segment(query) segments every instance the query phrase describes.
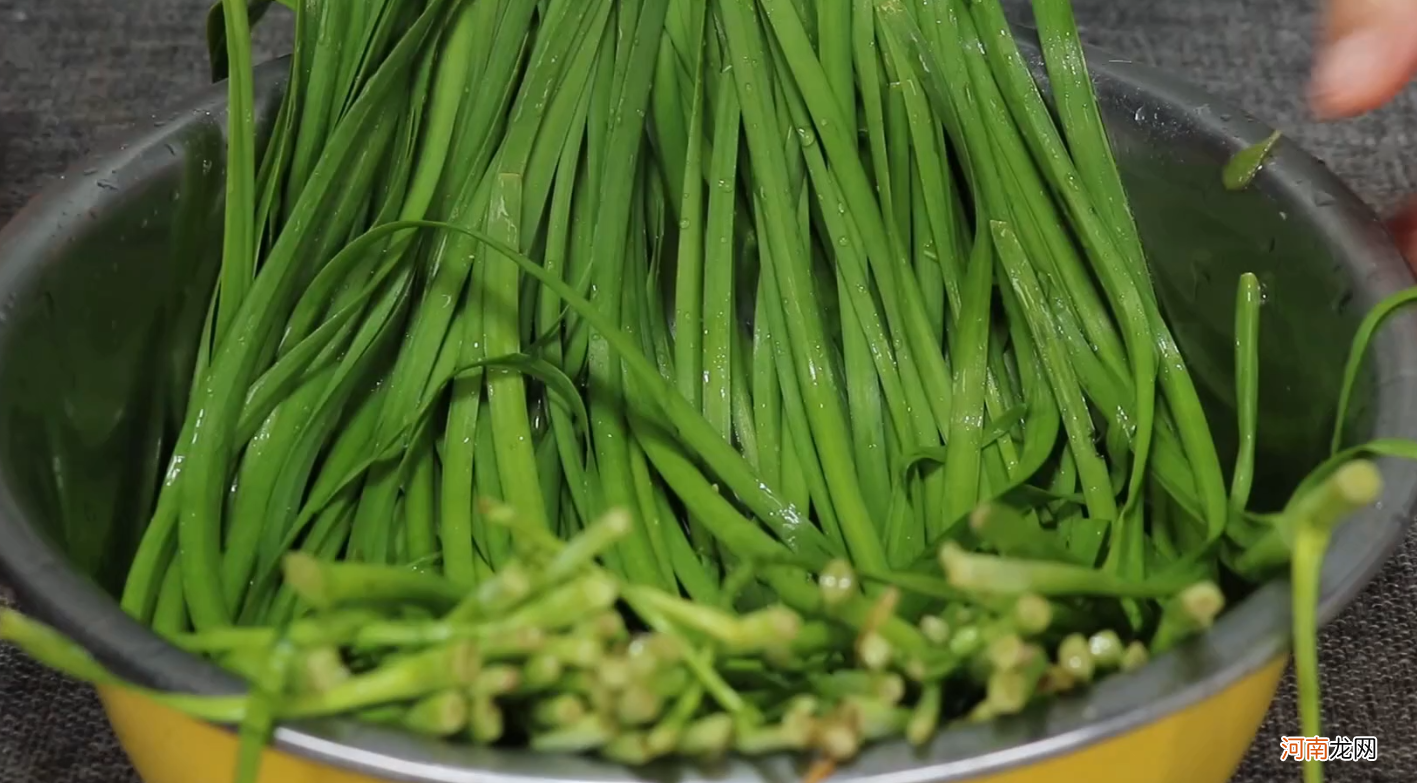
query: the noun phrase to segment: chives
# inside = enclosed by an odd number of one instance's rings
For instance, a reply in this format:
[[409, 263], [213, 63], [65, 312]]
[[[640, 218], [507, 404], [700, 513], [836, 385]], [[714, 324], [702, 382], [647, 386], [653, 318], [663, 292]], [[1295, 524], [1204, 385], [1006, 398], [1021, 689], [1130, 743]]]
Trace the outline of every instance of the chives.
[[[248, 18], [223, 11], [220, 57], [231, 69], [225, 244], [183, 424], [122, 597], [122, 608], [163, 635], [254, 679], [245, 698], [158, 697], [196, 717], [242, 724], [242, 775], [254, 775], [254, 753], [277, 720], [338, 714], [477, 745], [524, 736], [533, 750], [593, 752], [621, 762], [795, 749], [838, 761], [887, 736], [924, 744], [940, 725], [1019, 712], [1037, 696], [1082, 686], [1104, 671], [1133, 668], [1207, 630], [1224, 604], [1222, 570], [1252, 582], [1292, 569], [1304, 732], [1318, 734], [1313, 611], [1323, 550], [1336, 523], [1375, 499], [1382, 484], [1367, 456], [1417, 457], [1417, 445], [1387, 439], [1341, 451], [1345, 414], [1365, 348], [1387, 315], [1417, 297], [1405, 292], [1375, 309], [1358, 333], [1344, 379], [1333, 452], [1278, 514], [1254, 513], [1261, 292], [1253, 274], [1238, 278], [1235, 357], [1240, 449], [1227, 487], [1199, 397], [1155, 295], [1067, 0], [1033, 0], [1057, 113], [1043, 103], [996, 0], [373, 0], [300, 2], [291, 77], [265, 157], [256, 161]], [[94, 682], [117, 682], [69, 641], [13, 612], [0, 611], [0, 634], [51, 665]]]

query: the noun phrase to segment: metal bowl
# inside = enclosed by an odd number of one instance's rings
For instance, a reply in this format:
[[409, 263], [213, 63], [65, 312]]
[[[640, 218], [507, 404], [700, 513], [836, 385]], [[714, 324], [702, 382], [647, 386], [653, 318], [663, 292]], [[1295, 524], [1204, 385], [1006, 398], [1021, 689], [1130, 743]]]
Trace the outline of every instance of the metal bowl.
[[[193, 345], [220, 255], [224, 92], [213, 88], [153, 127], [76, 167], [17, 216], [0, 235], [0, 565], [26, 608], [71, 635], [120, 674], [145, 686], [203, 693], [236, 691], [234, 678], [169, 646], [121, 613], [114, 599], [152, 501], [151, 493], [192, 365]], [[1231, 193], [1221, 186], [1220, 168], [1233, 153], [1270, 130], [1234, 109], [1149, 68], [1093, 52], [1092, 62], [1105, 114], [1165, 306], [1207, 402], [1223, 455], [1234, 440], [1231, 388], [1234, 287], [1241, 271], [1256, 271], [1265, 286], [1259, 486], [1281, 496], [1325, 454], [1341, 367], [1358, 319], [1377, 300], [1415, 282], [1375, 215], [1320, 163], [1283, 140], [1251, 189]], [[1135, 673], [1106, 679], [1087, 692], [1006, 721], [946, 730], [923, 752], [893, 742], [868, 749], [837, 777], [873, 782], [1090, 780], [1094, 783], [1222, 783], [1232, 774], [1261, 721], [1284, 666], [1290, 625], [1289, 585], [1281, 579], [1258, 588], [1222, 617], [1212, 632]], [[733, 760], [712, 771], [670, 765], [634, 771], [592, 760], [458, 747], [339, 720], [282, 727], [263, 767], [266, 781], [623, 781], [649, 776], [682, 780], [793, 780], [798, 774], [791, 759]], [[228, 729], [193, 722], [119, 689], [100, 689], [120, 739], [148, 783], [229, 780], [236, 742]], [[1339, 530], [1325, 568], [1320, 619], [1331, 619], [1358, 594], [1398, 543], [1417, 500], [1417, 474], [1386, 461], [1384, 501]], [[1417, 438], [1417, 316], [1399, 315], [1377, 340], [1352, 432]], [[279, 61], [257, 69], [260, 117], [272, 119], [287, 66]], [[1023, 47], [1047, 87], [1026, 34]]]

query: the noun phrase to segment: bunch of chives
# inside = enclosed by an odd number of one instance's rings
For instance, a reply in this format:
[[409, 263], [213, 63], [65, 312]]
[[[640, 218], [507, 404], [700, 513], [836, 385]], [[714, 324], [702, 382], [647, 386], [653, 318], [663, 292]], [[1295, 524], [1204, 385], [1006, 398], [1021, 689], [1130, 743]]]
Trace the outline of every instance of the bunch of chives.
[[[1043, 101], [996, 0], [311, 0], [294, 4], [296, 43], [280, 114], [258, 155], [248, 25], [265, 3], [214, 12], [231, 101], [224, 250], [181, 428], [121, 600], [125, 610], [176, 643], [211, 657], [252, 681], [245, 700], [155, 696], [205, 718], [243, 724], [245, 773], [277, 720], [334, 713], [470, 741], [600, 753], [620, 762], [794, 750], [841, 762], [867, 742], [900, 735], [922, 744], [946, 721], [995, 719], [1165, 652], [1209, 627], [1224, 605], [1223, 575], [1258, 581], [1293, 564], [1305, 734], [1317, 734], [1313, 607], [1327, 532], [1381, 488], [1369, 455], [1417, 453], [1392, 440], [1339, 452], [1274, 515], [1252, 512], [1261, 293], [1252, 274], [1238, 279], [1235, 374], [1241, 448], [1227, 479], [1198, 395], [1159, 301], [1104, 128], [1068, 0], [1033, 0], [1056, 112]], [[10, 612], [0, 630], [55, 666], [100, 682], [112, 678], [48, 630]], [[1377, 312], [1355, 343], [1349, 386], [1372, 333], [1397, 301]]]

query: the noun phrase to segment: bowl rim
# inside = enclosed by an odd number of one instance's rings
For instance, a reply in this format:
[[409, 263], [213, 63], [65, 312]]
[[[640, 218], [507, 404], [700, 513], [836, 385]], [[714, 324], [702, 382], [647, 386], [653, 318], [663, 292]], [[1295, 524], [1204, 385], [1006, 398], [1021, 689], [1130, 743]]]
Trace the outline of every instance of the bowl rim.
[[[896, 741], [869, 748], [834, 778], [865, 783], [940, 783], [999, 773], [1082, 749], [1164, 718], [1225, 690], [1287, 652], [1290, 614], [1287, 579], [1268, 582], [1222, 616], [1211, 632], [1133, 673], [1108, 677], [1081, 697], [1064, 699], [1008, 721], [943, 730], [921, 754]], [[25, 608], [69, 635], [122, 676], [148, 687], [199, 693], [240, 692], [240, 682], [212, 664], [175, 649], [122, 613], [113, 599], [66, 566], [62, 557], [28, 524], [11, 485], [0, 478], [0, 569]], [[184, 129], [201, 122], [224, 124], [226, 97], [221, 85], [212, 85], [169, 114], [172, 121], [137, 131], [76, 163], [0, 229], [0, 302], [26, 295], [47, 261], [46, 250], [79, 224], [85, 212], [122, 202], [126, 186], [162, 171], [174, 158], [169, 145]], [[346, 721], [329, 720], [279, 727], [272, 746], [300, 757], [378, 778], [442, 783], [615, 782], [643, 779], [645, 772], [590, 759], [458, 747]], [[1417, 283], [1377, 216], [1322, 164], [1288, 140], [1280, 141], [1255, 184], [1316, 224], [1356, 284], [1355, 307], [1367, 308], [1386, 295]], [[1378, 461], [1387, 486], [1382, 502], [1338, 530], [1324, 568], [1319, 621], [1327, 623], [1357, 596], [1399, 544], [1417, 502], [1417, 474], [1391, 460]], [[1088, 62], [1100, 87], [1140, 106], [1159, 107], [1224, 149], [1237, 150], [1266, 136], [1271, 130], [1241, 110], [1159, 70], [1088, 47]], [[1394, 332], [1417, 332], [1417, 315], [1397, 314], [1375, 341], [1377, 431], [1417, 438], [1417, 340], [1399, 338]], [[791, 758], [734, 759], [712, 773], [666, 763], [660, 770], [685, 783], [713, 780], [751, 781], [793, 771]], [[279, 58], [256, 68], [257, 95], [270, 96], [282, 87], [288, 58]], [[1030, 29], [1020, 27], [1020, 47], [1040, 78], [1045, 79]], [[13, 320], [0, 319], [0, 346], [15, 332]], [[1322, 204], [1310, 195], [1325, 193]]]

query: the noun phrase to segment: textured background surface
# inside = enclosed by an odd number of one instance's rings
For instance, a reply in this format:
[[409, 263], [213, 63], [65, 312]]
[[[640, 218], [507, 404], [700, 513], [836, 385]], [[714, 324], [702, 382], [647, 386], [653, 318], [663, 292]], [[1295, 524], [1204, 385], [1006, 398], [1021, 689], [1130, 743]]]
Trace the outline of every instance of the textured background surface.
[[[0, 0], [0, 224], [95, 141], [150, 119], [154, 112], [202, 85], [206, 71], [202, 22], [207, 0]], [[1325, 161], [1376, 207], [1385, 211], [1412, 190], [1417, 166], [1417, 102], [1410, 93], [1376, 115], [1341, 124], [1314, 124], [1305, 108], [1304, 91], [1318, 0], [1075, 0], [1087, 41], [1178, 73], [1285, 131]], [[1375, 735], [1379, 741], [1379, 761], [1362, 765], [1330, 765], [1330, 778], [1337, 783], [1404, 783], [1417, 780], [1417, 540], [1410, 540], [1377, 581], [1324, 635], [1325, 713], [1329, 735]], [[111, 737], [91, 691], [47, 673], [0, 647], [0, 783], [128, 783], [136, 780]], [[1298, 779], [1297, 767], [1277, 763], [1278, 737], [1295, 726], [1292, 683], [1289, 679], [1235, 783], [1278, 783]], [[257, 60], [283, 51], [277, 23], [265, 25]]]

